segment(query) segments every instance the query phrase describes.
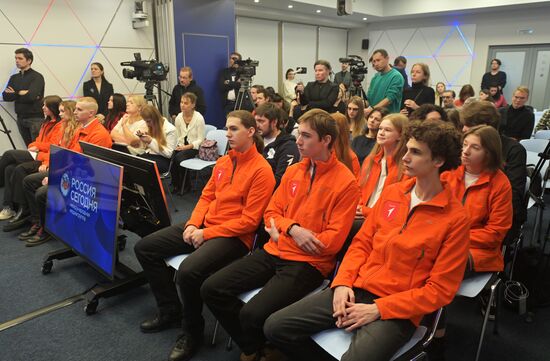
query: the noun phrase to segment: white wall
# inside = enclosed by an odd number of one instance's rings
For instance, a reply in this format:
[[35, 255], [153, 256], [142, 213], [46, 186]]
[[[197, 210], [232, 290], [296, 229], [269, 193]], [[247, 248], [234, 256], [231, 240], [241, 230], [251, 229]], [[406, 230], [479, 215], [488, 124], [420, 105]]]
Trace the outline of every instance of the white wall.
[[[28, 46], [33, 52], [34, 56], [33, 68], [41, 73], [45, 79], [45, 95], [57, 94], [63, 98], [74, 98], [82, 95], [82, 83], [90, 78], [89, 67], [90, 62], [99, 62], [103, 64], [106, 78], [113, 84], [115, 92], [125, 93], [144, 93], [142, 84], [134, 80], [130, 80], [122, 78], [120, 62], [133, 60], [133, 52], [141, 52], [143, 60], [151, 58], [154, 53], [153, 26], [143, 29], [133, 30], [131, 21], [134, 5], [134, 0], [88, 0], [54, 1], [49, 9], [50, 0], [28, 0], [22, 1], [0, 0], [0, 53], [5, 55], [0, 63], [0, 84], [2, 92], [10, 75], [17, 72], [13, 59], [15, 49]], [[24, 144], [19, 134], [14, 120], [16, 116], [11, 103], [0, 101], [0, 114], [9, 128], [18, 148], [23, 148]], [[0, 153], [11, 148], [6, 136], [0, 133]], [[149, 17], [152, 22], [152, 12]]]
[[[550, 43], [550, 23], [547, 18], [550, 13], [550, 6], [541, 8], [520, 10], [480, 13], [482, 14], [459, 15], [455, 17], [447, 16], [436, 16], [419, 19], [403, 19], [396, 21], [386, 21], [370, 24], [365, 28], [349, 30], [349, 51], [360, 53], [366, 60], [374, 49], [373, 45], [375, 41], [371, 35], [383, 31], [388, 32], [421, 27], [426, 28], [447, 27], [457, 23], [461, 28], [466, 25], [475, 25], [475, 35], [473, 49], [474, 56], [472, 60], [470, 78], [462, 80], [472, 84], [477, 91], [479, 87], [482, 76], [486, 71], [488, 48], [492, 45], [506, 45]], [[361, 39], [370, 38], [370, 50], [361, 50]], [[534, 29], [533, 35], [520, 35], [517, 30], [530, 28]], [[458, 83], [455, 86], [459, 87], [464, 84]], [[390, 54], [392, 58], [399, 54]], [[434, 83], [439, 80], [433, 78]], [[440, 60], [445, 63], [447, 59]]]

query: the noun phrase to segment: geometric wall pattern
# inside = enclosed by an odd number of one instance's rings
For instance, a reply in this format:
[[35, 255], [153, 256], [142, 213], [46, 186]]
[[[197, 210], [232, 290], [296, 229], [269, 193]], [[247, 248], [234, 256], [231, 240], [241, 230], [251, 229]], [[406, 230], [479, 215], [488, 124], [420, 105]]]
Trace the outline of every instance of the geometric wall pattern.
[[[154, 43], [152, 26], [140, 29], [132, 29], [133, 0], [26, 0], [22, 1], [0, 0], [0, 52], [3, 56], [0, 62], [0, 91], [4, 90], [10, 75], [18, 71], [14, 63], [14, 50], [21, 47], [26, 47], [32, 50], [34, 57], [32, 67], [45, 77], [45, 95], [55, 94], [67, 99], [82, 96], [82, 83], [90, 79], [89, 67], [92, 62], [100, 62], [104, 67], [106, 79], [113, 84], [115, 92], [126, 94], [144, 92], [143, 85], [134, 79], [123, 79], [120, 62], [133, 60], [133, 53], [140, 52], [144, 60], [154, 58]], [[0, 97], [0, 113], [12, 133], [12, 137], [19, 148], [23, 147], [15, 122], [13, 103], [4, 102]], [[10, 148], [7, 138], [0, 133], [0, 152]], [[149, 9], [149, 19], [152, 24], [152, 15]]]
[[[426, 27], [373, 31], [368, 34], [373, 46], [369, 46], [369, 54], [376, 49], [383, 48], [387, 50], [393, 64], [393, 59], [401, 54], [407, 58], [407, 72], [410, 80], [410, 69], [416, 63], [425, 63], [429, 66], [431, 74], [430, 85], [433, 86], [440, 81], [444, 82], [448, 87], [458, 91], [465, 84], [470, 83], [471, 68], [472, 62], [475, 56], [474, 52], [476, 24], [460, 24], [456, 23], [448, 26]], [[372, 77], [374, 72], [370, 71], [368, 79]], [[474, 84], [474, 89], [479, 85]]]

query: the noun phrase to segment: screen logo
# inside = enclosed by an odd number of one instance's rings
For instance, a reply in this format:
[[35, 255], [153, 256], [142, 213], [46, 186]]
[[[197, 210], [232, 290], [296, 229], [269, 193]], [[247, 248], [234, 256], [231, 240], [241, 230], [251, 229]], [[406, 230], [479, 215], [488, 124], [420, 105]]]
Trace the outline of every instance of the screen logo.
[[70, 180], [69, 175], [65, 172], [62, 176], [60, 184], [60, 190], [64, 197], [66, 197], [68, 194], [70, 190]]

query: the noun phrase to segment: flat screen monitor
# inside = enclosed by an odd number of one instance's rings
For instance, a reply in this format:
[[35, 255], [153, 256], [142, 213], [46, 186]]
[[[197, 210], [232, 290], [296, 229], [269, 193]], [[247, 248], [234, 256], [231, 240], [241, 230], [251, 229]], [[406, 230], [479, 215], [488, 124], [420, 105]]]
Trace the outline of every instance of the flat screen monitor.
[[72, 249], [108, 278], [113, 279], [116, 260], [118, 223], [122, 184], [122, 167], [118, 165], [94, 158], [63, 148], [51, 145], [50, 154], [50, 168], [48, 180], [48, 186], [45, 228], [49, 233]]
[[121, 216], [124, 228], [128, 229], [142, 237], [170, 225], [171, 220], [167, 205], [166, 199], [156, 162], [126, 153], [88, 143], [80, 141], [80, 144], [84, 154], [115, 164], [123, 166], [123, 186], [121, 204]]

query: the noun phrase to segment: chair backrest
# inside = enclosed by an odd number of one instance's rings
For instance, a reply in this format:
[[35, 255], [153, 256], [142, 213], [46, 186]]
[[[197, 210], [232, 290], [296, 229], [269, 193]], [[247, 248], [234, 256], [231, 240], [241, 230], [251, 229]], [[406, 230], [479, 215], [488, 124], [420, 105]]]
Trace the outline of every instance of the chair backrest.
[[218, 129], [214, 126], [209, 124], [205, 124], [205, 137], [207, 136], [210, 131]]
[[217, 142], [218, 152], [219, 156], [223, 156], [225, 154], [227, 145], [228, 144], [228, 140], [226, 136], [227, 132], [224, 130], [214, 129], [216, 130], [212, 130], [207, 134], [206, 139], [214, 140]]
[[546, 139], [525, 139], [520, 141], [520, 142], [527, 151], [538, 153], [544, 152], [545, 149], [549, 141]]
[[549, 140], [550, 138], [550, 130], [540, 130], [536, 132], [534, 137], [536, 138], [534, 139], [540, 139]]

